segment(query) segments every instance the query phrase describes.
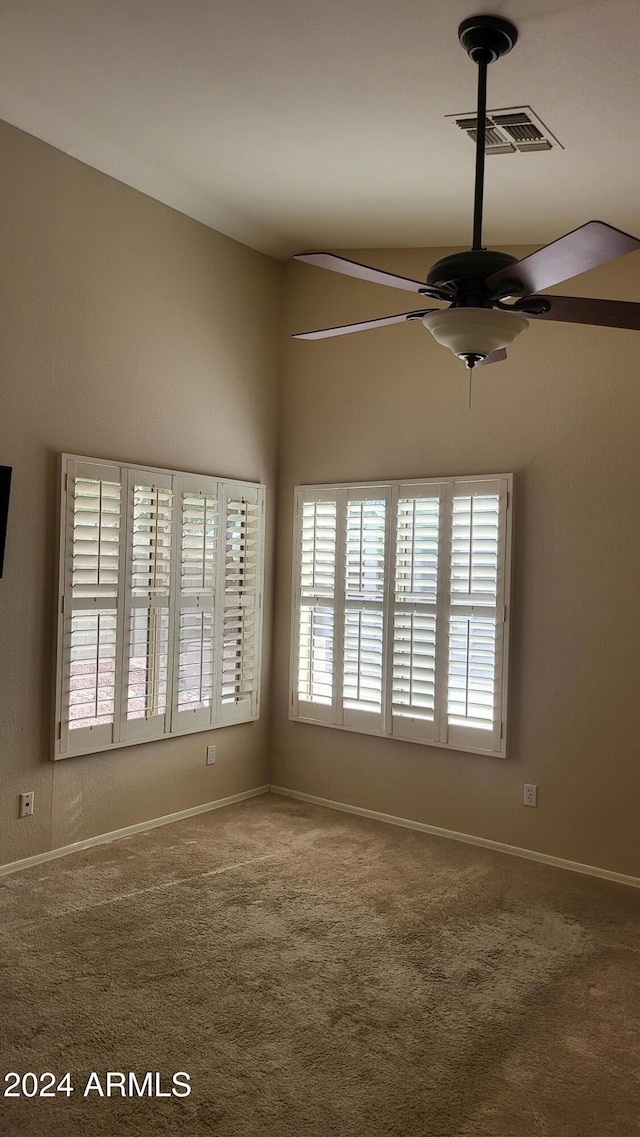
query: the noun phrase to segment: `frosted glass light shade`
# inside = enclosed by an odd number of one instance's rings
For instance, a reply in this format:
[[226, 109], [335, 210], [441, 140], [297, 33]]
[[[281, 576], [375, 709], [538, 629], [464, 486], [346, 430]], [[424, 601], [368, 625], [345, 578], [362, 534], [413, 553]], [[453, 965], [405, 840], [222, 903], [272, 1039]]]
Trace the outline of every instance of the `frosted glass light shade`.
[[459, 307], [434, 311], [424, 316], [422, 322], [440, 344], [449, 348], [458, 356], [474, 355], [483, 358], [495, 351], [510, 345], [517, 336], [528, 327], [528, 320], [520, 314], [491, 309]]

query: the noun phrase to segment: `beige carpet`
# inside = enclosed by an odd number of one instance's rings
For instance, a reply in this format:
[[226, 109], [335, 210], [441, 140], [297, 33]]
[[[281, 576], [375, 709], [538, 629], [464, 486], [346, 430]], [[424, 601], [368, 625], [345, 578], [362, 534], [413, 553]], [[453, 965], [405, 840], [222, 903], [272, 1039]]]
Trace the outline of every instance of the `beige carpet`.
[[[640, 1131], [640, 891], [270, 795], [59, 860], [0, 880], [2, 1000], [2, 1072], [70, 1073], [75, 1092], [50, 1098], [2, 1098], [0, 1132], [37, 1137], [178, 1134], [219, 1137], [630, 1137]], [[173, 1072], [190, 1074], [189, 1097], [104, 1097], [82, 1094], [93, 1071], [104, 1091], [106, 1071], [160, 1074], [160, 1089], [170, 1093]]]

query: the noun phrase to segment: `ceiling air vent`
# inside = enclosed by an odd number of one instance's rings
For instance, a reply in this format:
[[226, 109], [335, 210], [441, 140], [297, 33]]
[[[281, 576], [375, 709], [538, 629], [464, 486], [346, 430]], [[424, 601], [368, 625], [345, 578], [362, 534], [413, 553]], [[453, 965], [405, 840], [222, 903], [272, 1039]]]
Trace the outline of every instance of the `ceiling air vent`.
[[[486, 110], [486, 141], [485, 150], [486, 154], [524, 153], [534, 151], [545, 151], [558, 148], [563, 149], [562, 145], [529, 107], [521, 107]], [[477, 134], [477, 117], [472, 113], [462, 115], [449, 115], [445, 116], [468, 135], [475, 145]]]

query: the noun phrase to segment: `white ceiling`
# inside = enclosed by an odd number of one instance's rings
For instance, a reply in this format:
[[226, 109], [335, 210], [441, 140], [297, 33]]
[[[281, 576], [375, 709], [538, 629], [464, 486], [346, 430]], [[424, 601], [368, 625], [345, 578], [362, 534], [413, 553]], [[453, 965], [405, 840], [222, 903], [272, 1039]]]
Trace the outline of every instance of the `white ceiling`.
[[512, 20], [520, 30], [516, 49], [489, 69], [489, 108], [530, 105], [566, 149], [537, 154], [488, 157], [484, 241], [491, 245], [543, 243], [596, 217], [640, 234], [640, 76], [640, 5], [637, 0], [494, 0], [244, 0], [0, 0], [0, 116], [77, 158], [255, 248], [282, 258], [302, 249], [470, 244], [474, 165], [473, 144], [443, 116], [473, 110], [476, 96], [476, 69], [457, 42], [457, 26], [464, 17], [486, 11]]

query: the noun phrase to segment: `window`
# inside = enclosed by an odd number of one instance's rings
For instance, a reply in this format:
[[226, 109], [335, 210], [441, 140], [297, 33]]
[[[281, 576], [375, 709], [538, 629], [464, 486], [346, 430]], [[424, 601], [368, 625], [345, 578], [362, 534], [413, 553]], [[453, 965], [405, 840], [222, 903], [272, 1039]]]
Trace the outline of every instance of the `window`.
[[57, 681], [54, 759], [258, 718], [262, 610], [264, 486], [151, 468], [138, 468], [63, 454], [62, 463]]
[[355, 485], [303, 486], [295, 490], [294, 599], [291, 673], [291, 717], [298, 720], [456, 749], [505, 756], [508, 623], [510, 568], [512, 475]]

